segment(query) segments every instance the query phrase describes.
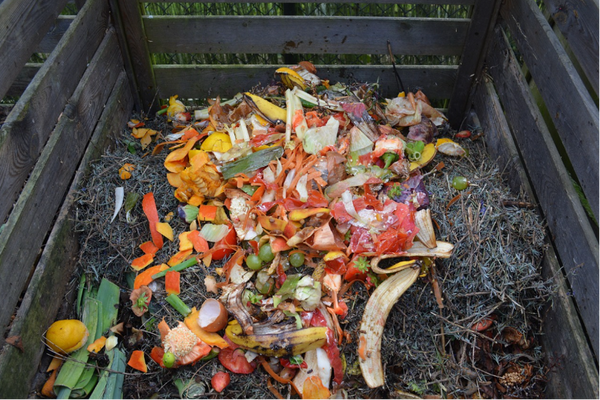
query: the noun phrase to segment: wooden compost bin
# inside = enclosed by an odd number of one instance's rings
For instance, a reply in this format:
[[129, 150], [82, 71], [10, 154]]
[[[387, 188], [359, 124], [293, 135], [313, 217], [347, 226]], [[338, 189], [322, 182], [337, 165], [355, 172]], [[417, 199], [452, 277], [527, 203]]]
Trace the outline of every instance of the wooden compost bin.
[[[514, 192], [523, 190], [535, 201], [547, 223], [550, 245], [544, 260], [544, 274], [557, 277], [559, 290], [545, 314], [544, 345], [550, 366], [547, 396], [561, 398], [598, 398], [598, 238], [571, 180], [577, 180], [596, 220], [598, 216], [598, 3], [591, 0], [567, 1], [543, 0], [543, 13], [534, 0], [425, 0], [413, 2], [382, 0], [375, 3], [472, 5], [471, 18], [310, 17], [306, 16], [178, 16], [146, 17], [137, 0], [76, 0], [77, 16], [58, 16], [68, 1], [3, 0], [0, 5], [0, 97], [18, 96], [15, 106], [2, 106], [0, 138], [0, 217], [3, 223], [0, 239], [0, 288], [4, 298], [0, 313], [1, 343], [0, 358], [0, 389], [1, 397], [23, 398], [36, 390], [32, 383], [44, 350], [42, 334], [58, 315], [77, 261], [78, 239], [73, 230], [74, 195], [88, 169], [122, 130], [133, 109], [149, 112], [157, 106], [158, 100], [177, 93], [182, 98], [226, 97], [272, 78], [275, 65], [152, 65], [149, 54], [167, 52], [228, 54], [233, 53], [264, 53], [286, 55], [319, 54], [388, 54], [387, 39], [392, 44], [395, 55], [436, 55], [461, 57], [458, 65], [398, 65], [405, 87], [419, 87], [432, 99], [449, 99], [447, 114], [454, 129], [466, 120], [481, 127], [490, 155], [497, 160]], [[393, 96], [398, 92], [391, 65], [318, 65], [320, 75], [333, 81], [354, 79], [373, 82], [378, 78], [384, 95]], [[33, 53], [50, 53], [44, 64], [27, 63]], [[5, 338], [18, 339], [16, 345], [7, 344]]]

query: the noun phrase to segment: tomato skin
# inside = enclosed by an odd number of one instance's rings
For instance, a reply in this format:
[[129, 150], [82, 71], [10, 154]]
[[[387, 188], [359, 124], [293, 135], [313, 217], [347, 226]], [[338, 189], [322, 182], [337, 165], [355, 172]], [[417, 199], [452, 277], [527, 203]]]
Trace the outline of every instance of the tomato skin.
[[245, 374], [251, 374], [256, 368], [256, 362], [252, 361], [250, 364], [245, 357], [244, 351], [234, 344], [225, 336], [224, 338], [229, 344], [229, 346], [219, 351], [218, 359], [225, 368], [234, 373]]
[[326, 266], [325, 268], [325, 272], [331, 274], [337, 274], [342, 275], [346, 273], [347, 269], [346, 270], [346, 265], [343, 258], [339, 257], [332, 260], [330, 260], [325, 262]]
[[219, 392], [219, 393], [223, 391], [228, 384], [229, 384], [231, 380], [230, 376], [227, 372], [219, 371], [211, 378], [211, 384], [215, 391]]
[[[233, 226], [229, 225], [230, 230], [224, 238], [219, 241], [215, 243], [215, 246], [223, 244], [228, 245], [235, 245], [237, 242], [237, 238], [235, 230]], [[212, 260], [220, 260], [229, 255], [235, 251], [232, 249], [226, 248], [215, 251], [212, 255]]]

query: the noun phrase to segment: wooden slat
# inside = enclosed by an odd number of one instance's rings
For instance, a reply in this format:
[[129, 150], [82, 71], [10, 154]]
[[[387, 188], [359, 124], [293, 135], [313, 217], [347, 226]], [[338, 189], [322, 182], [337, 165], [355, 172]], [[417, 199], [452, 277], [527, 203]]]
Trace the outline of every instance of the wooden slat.
[[61, 116], [44, 149], [3, 229], [3, 239], [0, 245], [0, 286], [5, 297], [3, 305], [0, 309], [0, 331], [4, 331], [8, 324], [45, 238], [51, 227], [52, 222], [63, 200], [75, 171], [106, 101], [123, 66], [122, 62], [115, 56], [119, 51], [114, 30], [109, 30]]
[[0, 204], [0, 221], [4, 221], [22, 188], [42, 149], [66, 104], [102, 39], [108, 23], [108, 8], [105, 0], [89, 0], [80, 12], [54, 52], [49, 57], [22, 96], [0, 130], [0, 192], [3, 196], [3, 200]]
[[599, 11], [598, 2], [593, 0], [545, 0], [545, 5], [552, 16], [556, 25], [560, 30], [567, 40], [570, 47], [595, 91], [598, 95], [599, 77]]
[[485, 134], [484, 137], [489, 156], [496, 162], [512, 192], [518, 194], [524, 189], [526, 194], [533, 203], [535, 198], [535, 194], [528, 184], [528, 179], [521, 158], [520, 160], [518, 149], [512, 137], [511, 131], [497, 94], [491, 82], [488, 78], [484, 78], [475, 88], [472, 101], [472, 104], [480, 121], [481, 126]]
[[21, 96], [27, 88], [43, 64], [39, 63], [27, 63], [21, 70], [11, 86], [8, 90], [6, 94], [8, 96]]
[[582, 187], [597, 220], [599, 219], [599, 178], [598, 159], [599, 149], [598, 134], [600, 130], [598, 109], [566, 53], [539, 9], [534, 0], [506, 0], [501, 8], [501, 15], [506, 22], [525, 62], [543, 98]]
[[469, 23], [468, 19], [395, 18], [381, 17], [314, 17], [292, 16], [155, 16], [143, 18], [149, 42], [149, 51], [157, 53], [219, 53], [276, 54], [283, 53], [300, 54], [304, 53], [323, 54], [388, 54], [387, 41], [389, 39], [395, 54], [424, 55], [457, 55], [461, 53]]
[[85, 175], [91, 167], [93, 161], [98, 159], [118, 131], [120, 132], [128, 119], [133, 105], [132, 97], [126, 75], [123, 71], [116, 83], [84, 155], [64, 203], [38, 263], [8, 336], [19, 336], [23, 344], [23, 353], [11, 346], [6, 345], [0, 354], [0, 383], [3, 398], [27, 398], [31, 389], [31, 383], [44, 350], [44, 346], [40, 339], [50, 324], [54, 321], [56, 313], [62, 304], [67, 285], [78, 259], [78, 239], [73, 233], [75, 229], [72, 216], [74, 200]]
[[[142, 109], [137, 111], [141, 111], [151, 114], [158, 110], [158, 100], [155, 95], [157, 91], [147, 44], [148, 40], [145, 33], [141, 18], [139, 6], [137, 0], [110, 0], [111, 9], [114, 14], [118, 25], [117, 27], [120, 37], [125, 37], [125, 42], [120, 39], [128, 69], [133, 69], [133, 76], [130, 75], [130, 80], [134, 79], [134, 85], [137, 91], [136, 97], [140, 99]], [[125, 44], [128, 46], [124, 49]]]
[[484, 57], [490, 35], [494, 27], [500, 5], [500, 0], [486, 0], [477, 2], [474, 8], [472, 18], [462, 52], [460, 67], [449, 106], [447, 115], [450, 125], [456, 129], [458, 128], [465, 117], [465, 113], [467, 109], [467, 103], [470, 95], [474, 80], [479, 77], [482, 69]]
[[4, 0], [0, 5], [0, 55], [0, 100], [5, 94], [18, 74], [21, 68], [31, 56], [43, 36], [66, 4], [66, 0], [47, 1], [41, 2], [34, 0]]
[[501, 30], [497, 29], [493, 38], [487, 60], [490, 73], [499, 95], [519, 149], [524, 158], [528, 173], [532, 181], [538, 201], [543, 210], [559, 256], [569, 277], [571, 287], [588, 334], [592, 342], [596, 358], [598, 354], [598, 317], [599, 313], [598, 294], [598, 242], [588, 222], [584, 211], [548, 130], [532, 97], [524, 77]]
[[547, 365], [549, 366], [559, 360], [555, 368], [551, 369], [547, 374], [548, 383], [544, 397], [560, 399], [599, 399], [598, 371], [594, 361], [594, 354], [588, 344], [584, 329], [581, 324], [566, 281], [563, 276], [561, 267], [554, 253], [554, 249], [550, 247], [543, 261], [544, 277], [556, 277], [557, 291], [552, 303], [544, 314], [542, 343], [547, 356]]
[[[552, 246], [548, 246], [542, 263], [544, 279], [553, 279], [558, 289], [544, 315], [543, 334], [541, 338], [548, 366], [554, 364], [560, 359], [560, 365], [550, 370], [545, 394], [546, 398], [598, 398], [598, 382], [593, 353], [586, 340], [584, 329], [581, 324], [572, 298], [568, 295], [567, 283]], [[534, 193], [526, 173], [499, 99], [491, 81], [486, 81], [476, 87], [472, 103], [485, 134], [484, 138], [490, 155], [498, 161], [498, 166], [509, 183], [513, 193], [525, 192], [529, 199], [534, 199]]]
[[75, 18], [75, 15], [59, 15], [56, 20], [51, 26], [46, 34], [34, 52], [41, 53], [51, 53], [54, 49], [62, 37], [64, 35]]
[[[361, 1], [360, 4], [391, 4], [426, 4], [459, 5], [473, 5], [476, 0], [373, 0], [369, 1]], [[239, 0], [172, 0], [168, 2], [178, 3], [182, 2], [189, 3], [240, 3]], [[356, 3], [356, 0], [323, 0], [319, 3]], [[314, 0], [284, 0], [279, 3], [314, 3]], [[248, 1], [244, 1], [244, 3], [271, 3], [271, 0], [250, 0]], [[138, 0], [142, 3], [159, 3], [166, 2], [165, 0]]]
[[[197, 65], [193, 66], [159, 65], [154, 67], [160, 98], [166, 98], [177, 93], [182, 98], [204, 98], [220, 96], [225, 98], [230, 97], [243, 90], [248, 90], [253, 86], [257, 84], [267, 85], [275, 79], [274, 72], [279, 66], [269, 65]], [[398, 66], [398, 71], [402, 78], [405, 87], [412, 90], [421, 89], [432, 99], [445, 99], [450, 96], [457, 70], [457, 66], [422, 66], [416, 67]], [[399, 92], [391, 66], [359, 66], [355, 65], [335, 66], [331, 65], [325, 66], [317, 65], [319, 76], [323, 79], [328, 79], [333, 82], [339, 81], [348, 83], [353, 81], [366, 82], [375, 82], [379, 80], [381, 90], [384, 96], [394, 97]]]

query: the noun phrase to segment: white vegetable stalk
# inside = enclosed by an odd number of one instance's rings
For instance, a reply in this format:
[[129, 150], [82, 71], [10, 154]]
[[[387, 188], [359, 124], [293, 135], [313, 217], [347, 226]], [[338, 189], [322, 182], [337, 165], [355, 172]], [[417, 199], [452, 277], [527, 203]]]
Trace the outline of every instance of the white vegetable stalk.
[[124, 200], [124, 188], [122, 187], [118, 187], [116, 188], [115, 189], [115, 210], [111, 219], [110, 222], [111, 223], [113, 222], [122, 207]]

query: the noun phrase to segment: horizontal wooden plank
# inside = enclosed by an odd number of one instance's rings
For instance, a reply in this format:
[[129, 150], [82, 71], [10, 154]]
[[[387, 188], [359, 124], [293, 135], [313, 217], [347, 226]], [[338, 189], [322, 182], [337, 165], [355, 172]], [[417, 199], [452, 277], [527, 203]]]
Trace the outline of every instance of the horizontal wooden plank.
[[[356, 0], [325, 0], [318, 3], [338, 3], [342, 4], [346, 3], [375, 4], [430, 4], [453, 5], [471, 5], [475, 4], [476, 0], [373, 0], [356, 2]], [[170, 0], [169, 3], [179, 3], [183, 2], [188, 3], [239, 3], [242, 1], [236, 0]], [[316, 3], [312, 0], [283, 0], [279, 3]], [[271, 3], [271, 0], [247, 0], [243, 3]], [[139, 0], [140, 3], [161, 3], [166, 2], [166, 0]]]
[[598, 95], [599, 79], [599, 9], [598, 2], [593, 0], [545, 0], [545, 4], [555, 23], [567, 40], [570, 47], [595, 91]]
[[21, 70], [11, 86], [8, 90], [6, 94], [8, 96], [21, 96], [27, 88], [43, 64], [39, 63], [27, 63]]
[[501, 15], [506, 22], [525, 62], [543, 98], [584, 192], [597, 220], [599, 219], [599, 183], [600, 179], [598, 163], [599, 145], [598, 134], [600, 127], [598, 109], [566, 53], [536, 4], [534, 0], [506, 0], [501, 7]]
[[[556, 364], [556, 360], [561, 360], [559, 364], [549, 372], [545, 398], [598, 398], [598, 382], [593, 353], [588, 344], [572, 298], [568, 295], [567, 283], [552, 246], [548, 246], [542, 262], [542, 273], [545, 279], [552, 279], [558, 289], [544, 313], [542, 342], [548, 365]], [[524, 169], [523, 159], [521, 159], [499, 100], [492, 83], [487, 80], [476, 87], [472, 103], [479, 123], [485, 133], [484, 138], [489, 153], [497, 162], [499, 167], [514, 193], [525, 193], [532, 202], [535, 194]]]
[[305, 54], [388, 54], [387, 39], [390, 41], [395, 54], [422, 55], [459, 55], [462, 50], [470, 20], [461, 19], [363, 17], [234, 16], [156, 16], [143, 18], [150, 52], [159, 53], [190, 53]]
[[43, 65], [17, 103], [0, 130], [0, 191], [3, 195], [3, 200], [0, 204], [0, 221], [4, 221], [8, 215], [52, 130], [56, 124], [59, 116], [73, 92], [103, 37], [108, 24], [108, 7], [105, 0], [88, 0], [55, 50]]
[[75, 15], [59, 15], [52, 25], [50, 27], [48, 31], [34, 52], [43, 53], [51, 53], [54, 49], [62, 37], [64, 35], [75, 18]]
[[[160, 97], [165, 98], [177, 93], [181, 98], [195, 98], [202, 99], [219, 96], [225, 98], [234, 96], [238, 92], [247, 90], [258, 84], [266, 85], [275, 80], [274, 71], [280, 66], [268, 65], [155, 65], [154, 70]], [[400, 75], [407, 91], [421, 89], [432, 99], [447, 99], [451, 93], [458, 67], [454, 66], [397, 66]], [[365, 66], [347, 65], [343, 66], [325, 65], [317, 65], [319, 76], [323, 79], [328, 79], [332, 82], [379, 82], [382, 95], [390, 97], [396, 96], [399, 90], [391, 66]]]
[[18, 74], [21, 68], [31, 56], [43, 36], [66, 4], [66, 0], [40, 2], [36, 0], [5, 0], [0, 3], [0, 56], [0, 100], [5, 94]]
[[4, 302], [0, 310], [0, 331], [4, 331], [8, 324], [43, 243], [51, 227], [52, 222], [62, 202], [99, 117], [123, 66], [122, 61], [114, 54], [120, 54], [114, 30], [109, 30], [61, 116], [30, 176], [3, 229], [3, 240], [0, 244], [0, 286], [3, 292]]
[[558, 254], [569, 278], [570, 284], [586, 329], [597, 357], [599, 332], [598, 327], [599, 304], [598, 267], [598, 242], [587, 220], [585, 213], [549, 132], [532, 97], [527, 83], [502, 31], [497, 29], [493, 38], [487, 60], [490, 73], [501, 101], [516, 143], [523, 157], [539, 203], [542, 208]]
[[77, 236], [73, 234], [75, 221], [71, 218], [76, 193], [83, 181], [84, 175], [89, 172], [93, 161], [99, 159], [107, 145], [114, 139], [115, 133], [120, 132], [130, 116], [133, 102], [126, 75], [123, 71], [116, 83], [80, 164], [45, 247], [12, 325], [8, 336], [19, 336], [23, 345], [23, 352], [7, 344], [0, 354], [0, 387], [5, 398], [27, 398], [31, 390], [31, 384], [45, 347], [40, 339], [48, 327], [54, 320], [57, 312], [63, 302], [66, 286], [77, 263], [79, 249]]

